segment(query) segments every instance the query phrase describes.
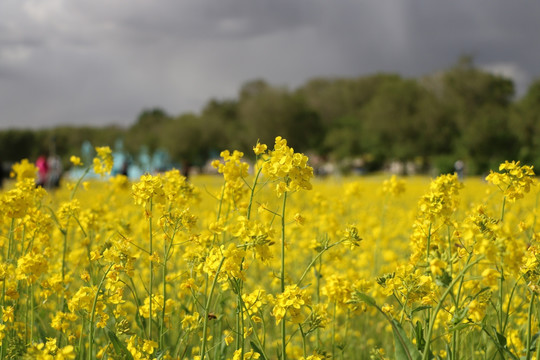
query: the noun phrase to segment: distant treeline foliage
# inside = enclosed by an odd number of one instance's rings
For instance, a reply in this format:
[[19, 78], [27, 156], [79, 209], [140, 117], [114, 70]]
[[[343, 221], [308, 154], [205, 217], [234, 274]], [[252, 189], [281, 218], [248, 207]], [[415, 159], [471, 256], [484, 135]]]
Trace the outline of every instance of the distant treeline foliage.
[[262, 80], [250, 81], [242, 86], [236, 99], [210, 100], [199, 114], [184, 114], [173, 116], [160, 109], [144, 110], [130, 128], [64, 126], [43, 130], [8, 130], [0, 132], [0, 160], [11, 162], [25, 158], [34, 159], [54, 144], [54, 151], [65, 159], [72, 154], [80, 154], [82, 142], [89, 141], [94, 145], [114, 145], [117, 139], [122, 139], [126, 151], [136, 155], [144, 145], [150, 152], [160, 149], [167, 150], [176, 164], [188, 163], [201, 165], [224, 149], [237, 149], [249, 153], [256, 140], [272, 145], [275, 136], [283, 136], [296, 151], [313, 154], [340, 164], [346, 160], [361, 159], [369, 171], [379, 169], [394, 160], [414, 162], [424, 169], [436, 169], [441, 172], [453, 171], [453, 163], [458, 159], [466, 161], [468, 173], [482, 173], [506, 160], [515, 159], [540, 168], [540, 80], [536, 80], [522, 97], [516, 100], [514, 85], [510, 79], [488, 73], [474, 66], [470, 58], [462, 58], [457, 64], [445, 71], [417, 79], [404, 78], [396, 74], [377, 74], [355, 78], [315, 78], [294, 90], [273, 86]]

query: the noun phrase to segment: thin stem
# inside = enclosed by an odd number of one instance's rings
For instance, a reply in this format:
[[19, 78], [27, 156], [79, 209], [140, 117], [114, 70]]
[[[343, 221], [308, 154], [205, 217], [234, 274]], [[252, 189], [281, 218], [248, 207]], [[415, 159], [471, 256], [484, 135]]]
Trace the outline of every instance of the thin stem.
[[427, 240], [426, 257], [426, 264], [429, 270], [429, 265], [430, 265], [429, 261], [430, 249], [431, 238], [432, 232], [432, 224], [430, 221], [428, 232]]
[[315, 256], [307, 267], [297, 283], [297, 286], [300, 286], [308, 272], [315, 263], [323, 254], [325, 252], [335, 246], [341, 243], [343, 241], [339, 241], [339, 242], [329, 245], [327, 245]]
[[504, 196], [503, 199], [501, 213], [500, 222], [503, 222], [505, 213], [506, 196]]
[[201, 356], [200, 360], [204, 360], [206, 355], [207, 335], [206, 336], [208, 321], [208, 316], [212, 298], [222, 266], [226, 258], [223, 256], [219, 265], [216, 271], [215, 277], [214, 277], [206, 303], [204, 310], [203, 326], [202, 339], [201, 352], [200, 356]]
[[333, 315], [332, 334], [332, 359], [335, 359], [335, 344], [336, 326], [336, 312], [337, 308], [336, 301], [334, 301], [333, 311]]
[[85, 324], [85, 317], [81, 317], [82, 321], [81, 324], [81, 328], [79, 342], [78, 350], [79, 348], [78, 358], [81, 359], [82, 359], [84, 354], [83, 347], [84, 331], [83, 331]]
[[92, 357], [93, 337], [94, 328], [95, 312], [98, 299], [100, 291], [103, 285], [107, 275], [114, 264], [111, 264], [107, 269], [101, 279], [95, 294], [94, 298], [91, 312], [91, 316], [89, 326], [89, 338], [88, 355], [88, 359], [90, 360], [94, 357]]
[[531, 299], [529, 305], [528, 313], [527, 332], [526, 353], [526, 360], [530, 360], [531, 359], [531, 355], [532, 329], [532, 315], [535, 296], [534, 292], [531, 292]]
[[[287, 192], [284, 192], [283, 197], [283, 201], [281, 219], [281, 235], [282, 239], [281, 244], [281, 273], [280, 271], [281, 292], [283, 293], [285, 289], [285, 214], [286, 208]], [[282, 360], [286, 360], [286, 313], [282, 319], [281, 330], [282, 344], [281, 348], [282, 352]]]
[[251, 189], [249, 204], [247, 210], [247, 219], [249, 220], [250, 218], [252, 203], [256, 186], [257, 184], [258, 179], [262, 170], [262, 166], [261, 168], [259, 168], [256, 175], [252, 186]]
[[[63, 244], [62, 265], [61, 273], [62, 279], [62, 289], [64, 289], [65, 279], [66, 256], [67, 252], [67, 244], [68, 230], [66, 229], [63, 233]], [[63, 293], [62, 295], [62, 302], [61, 311], [65, 313], [66, 301], [66, 295], [65, 297]]]
[[225, 188], [225, 183], [222, 187], [221, 198], [219, 200], [218, 210], [217, 215], [217, 219], [215, 220], [219, 220], [221, 216], [223, 200], [224, 196]]
[[426, 338], [426, 342], [423, 355], [421, 360], [427, 360], [429, 356], [430, 350], [431, 340], [431, 336], [433, 331], [436, 318], [438, 313], [442, 307], [445, 299], [449, 295], [453, 288], [460, 278], [464, 276], [467, 271], [481, 260], [484, 257], [478, 257], [474, 262], [470, 263], [469, 262], [472, 256], [470, 253], [467, 263], [468, 263], [451, 283], [443, 294], [438, 303], [434, 311], [431, 316], [429, 324], [428, 332]]
[[81, 182], [86, 175], [87, 175], [91, 168], [91, 166], [88, 166], [85, 170], [84, 172], [78, 180], [72, 191], [70, 196], [70, 200], [72, 200], [74, 197], [77, 190], [80, 185]]
[[167, 265], [167, 246], [165, 238], [164, 241], [164, 257], [163, 261], [162, 280], [162, 287], [163, 301], [161, 317], [159, 336], [159, 341], [160, 347], [162, 350], [164, 346], [163, 341], [164, 328], [166, 308], [166, 277], [167, 273], [166, 269]]
[[149, 320], [148, 339], [152, 341], [152, 305], [153, 301], [152, 297], [153, 279], [153, 261], [152, 257], [153, 253], [153, 236], [152, 219], [153, 217], [152, 212], [153, 204], [152, 199], [150, 199], [149, 232], [149, 242], [150, 264], [150, 271], [149, 290], [148, 288], [149, 296]]
[[30, 343], [34, 342], [33, 341], [33, 336], [34, 318], [35, 314], [34, 313], [34, 283], [30, 284], [30, 297], [31, 295], [30, 304], [31, 308], [30, 317]]
[[500, 275], [501, 273], [499, 284], [499, 328], [502, 334], [504, 334], [503, 321], [503, 309], [504, 303], [503, 294], [504, 276], [503, 267], [501, 267]]
[[299, 324], [299, 330], [301, 334], [302, 338], [302, 343], [303, 357], [306, 358], [307, 356], [306, 336], [306, 335], [303, 331], [301, 324]]

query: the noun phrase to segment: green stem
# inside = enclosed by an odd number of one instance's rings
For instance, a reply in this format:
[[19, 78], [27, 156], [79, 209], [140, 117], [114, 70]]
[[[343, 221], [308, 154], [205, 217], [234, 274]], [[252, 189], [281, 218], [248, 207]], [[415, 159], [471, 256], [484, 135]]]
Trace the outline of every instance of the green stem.
[[469, 262], [473, 254], [470, 254], [467, 260], [467, 264], [457, 276], [451, 283], [443, 294], [438, 303], [430, 318], [428, 332], [426, 338], [426, 342], [423, 355], [421, 360], [427, 360], [429, 356], [431, 342], [431, 338], [434, 327], [435, 321], [438, 313], [442, 307], [445, 299], [449, 295], [452, 290], [454, 286], [465, 274], [468, 270], [480, 261], [482, 257], [477, 258], [474, 262], [470, 263]]
[[70, 200], [72, 200], [74, 197], [77, 190], [80, 185], [80, 184], [85, 176], [87, 175], [91, 168], [91, 166], [88, 166], [85, 170], [84, 172], [78, 180], [75, 186], [72, 191], [70, 196]]
[[506, 310], [506, 313], [504, 322], [501, 333], [505, 334], [504, 333], [507, 327], [509, 321], [510, 315], [510, 308], [512, 303], [512, 299], [514, 295], [516, 289], [519, 283], [519, 281], [522, 276], [521, 276], [516, 280], [511, 292], [510, 293]]
[[253, 184], [251, 188], [250, 198], [247, 210], [247, 219], [249, 220], [250, 218], [252, 203], [256, 186], [257, 184], [258, 179], [262, 170], [262, 166], [261, 168], [259, 168], [255, 178]]
[[78, 355], [78, 359], [82, 359], [84, 354], [83, 347], [84, 331], [83, 331], [85, 324], [85, 317], [81, 317], [82, 321], [81, 322], [81, 330], [80, 334], [79, 343], [78, 349], [79, 349]]
[[[68, 233], [67, 228], [63, 233], [63, 244], [62, 265], [61, 273], [62, 279], [62, 288], [64, 291], [65, 281], [65, 271], [66, 263], [67, 245], [67, 241]], [[61, 311], [65, 313], [66, 303], [66, 297], [64, 294], [60, 294], [62, 295], [62, 302]]]
[[307, 356], [307, 352], [306, 337], [306, 333], [305, 335], [302, 329], [301, 324], [299, 324], [299, 330], [301, 334], [302, 338], [302, 343], [303, 357], [306, 358]]
[[224, 196], [225, 188], [225, 183], [222, 187], [222, 190], [220, 199], [218, 207], [217, 218], [216, 220], [219, 220], [221, 216], [222, 209], [222, 205]]
[[499, 284], [499, 329], [501, 332], [501, 334], [504, 334], [503, 321], [504, 314], [503, 311], [504, 302], [503, 295], [504, 275], [503, 271], [503, 267], [501, 267], [500, 275], [501, 273]]
[[336, 312], [337, 308], [336, 301], [334, 301], [333, 312], [332, 334], [332, 359], [335, 359], [335, 344], [336, 326]]
[[114, 264], [109, 265], [109, 266], [101, 279], [95, 294], [92, 306], [91, 312], [91, 316], [89, 326], [89, 335], [88, 356], [88, 360], [92, 360], [93, 335], [94, 329], [95, 311], [100, 291], [103, 285], [107, 275]]
[[31, 295], [30, 304], [31, 308], [30, 315], [30, 343], [33, 343], [33, 337], [34, 317], [34, 289], [33, 291], [34, 286], [33, 282], [30, 286], [30, 297]]
[[13, 249], [14, 232], [15, 228], [15, 218], [12, 218], [11, 221], [9, 233], [8, 249], [6, 259], [6, 261], [10, 261]]
[[530, 360], [531, 359], [531, 355], [532, 329], [532, 315], [535, 296], [534, 292], [531, 292], [531, 299], [529, 304], [528, 315], [527, 332], [526, 353], [526, 360]]
[[152, 341], [152, 322], [153, 318], [152, 313], [152, 307], [153, 301], [152, 297], [153, 279], [153, 262], [152, 258], [153, 252], [153, 235], [152, 220], [153, 216], [152, 212], [153, 204], [152, 199], [150, 199], [149, 232], [149, 242], [150, 264], [150, 269], [149, 290], [148, 288], [149, 296], [149, 318], [148, 339]]
[[207, 336], [206, 334], [207, 330], [209, 310], [211, 302], [217, 281], [223, 264], [225, 260], [225, 256], [223, 256], [219, 265], [216, 271], [216, 273], [210, 289], [210, 292], [208, 296], [204, 310], [202, 341], [201, 349], [200, 360], [204, 360], [206, 355]]
[[503, 222], [505, 213], [506, 196], [504, 196], [503, 199], [502, 207], [501, 212], [500, 222]]
[[428, 232], [427, 240], [426, 257], [426, 265], [428, 268], [429, 269], [430, 264], [429, 260], [430, 250], [431, 235], [432, 228], [432, 224], [430, 221]]
[[162, 280], [162, 287], [163, 301], [161, 317], [159, 336], [159, 341], [160, 347], [162, 350], [164, 346], [163, 341], [164, 328], [166, 308], [166, 282], [166, 278], [167, 270], [166, 272], [167, 262], [167, 245], [165, 239], [164, 240], [164, 257], [163, 261]]
[[[283, 201], [281, 219], [281, 235], [282, 239], [281, 244], [281, 270], [280, 274], [281, 292], [283, 293], [285, 289], [285, 214], [286, 208], [287, 192], [284, 192], [283, 197]], [[281, 337], [282, 342], [281, 346], [282, 354], [282, 360], [286, 360], [286, 313], [282, 320], [281, 327]]]
[[335, 246], [341, 243], [343, 241], [339, 241], [339, 242], [329, 245], [326, 246], [315, 256], [307, 267], [297, 283], [297, 286], [300, 286], [308, 272], [315, 263], [323, 254], [325, 252]]
[[244, 357], [245, 342], [244, 337], [244, 309], [243, 302], [241, 296], [243, 289], [243, 283], [241, 279], [237, 280], [237, 305], [239, 309], [237, 314], [238, 318], [238, 323], [239, 343], [241, 351], [240, 358], [241, 359], [245, 358]]

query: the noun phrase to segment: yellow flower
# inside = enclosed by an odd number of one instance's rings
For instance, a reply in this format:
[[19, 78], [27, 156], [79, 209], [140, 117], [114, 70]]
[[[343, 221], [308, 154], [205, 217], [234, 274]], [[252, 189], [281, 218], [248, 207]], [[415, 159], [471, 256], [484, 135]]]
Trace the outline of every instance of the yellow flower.
[[244, 319], [247, 318], [247, 315], [251, 316], [254, 322], [259, 322], [260, 318], [257, 315], [263, 306], [267, 304], [267, 297], [264, 289], [258, 289], [249, 294], [243, 294], [242, 299], [247, 310], [247, 314], [244, 312]]
[[300, 213], [296, 213], [294, 216], [294, 219], [297, 225], [298, 224], [300, 226], [304, 225], [306, 220]]
[[14, 307], [12, 306], [8, 306], [6, 307], [2, 307], [2, 320], [4, 323], [7, 322], [13, 322], [14, 320]]
[[102, 147], [96, 147], [97, 156], [93, 160], [93, 169], [96, 174], [105, 175], [110, 173], [112, 169], [113, 165], [113, 158], [111, 149], [107, 146]]
[[387, 314], [391, 314], [392, 313], [394, 309], [394, 305], [390, 305], [386, 303], [381, 307], [381, 309], [382, 311]]
[[152, 204], [163, 203], [165, 202], [165, 194], [163, 188], [163, 184], [162, 180], [160, 176], [155, 176], [148, 174], [141, 176], [141, 177], [139, 182], [132, 185], [132, 194], [136, 204], [138, 205], [142, 205], [145, 210], [149, 210], [150, 202], [152, 200]]
[[441, 259], [435, 258], [430, 261], [430, 270], [432, 274], [437, 276], [442, 275], [447, 266], [447, 263]]
[[267, 145], [263, 144], [260, 144], [258, 141], [255, 147], [253, 147], [254, 154], [255, 153], [257, 155], [263, 154], [267, 149]]
[[390, 194], [394, 196], [398, 196], [404, 192], [405, 190], [405, 182], [402, 180], [398, 180], [395, 174], [389, 179], [384, 181], [382, 190], [384, 194], [385, 193]]
[[228, 346], [234, 341], [234, 337], [232, 336], [232, 332], [228, 330], [225, 330], [224, 333], [225, 337], [224, 340], [227, 346]]
[[143, 340], [143, 346], [142, 350], [146, 353], [151, 355], [152, 354], [154, 353], [154, 348], [155, 350], [158, 346], [157, 342], [150, 340], [145, 340], [147, 339]]
[[12, 168], [11, 177], [16, 177], [16, 180], [19, 181], [26, 179], [34, 179], [36, 175], [37, 171], [37, 167], [33, 164], [28, 161], [28, 159], [24, 159], [19, 163], [15, 163]]
[[82, 166], [83, 164], [80, 158], [80, 157], [72, 155], [70, 158], [70, 162], [75, 166]]
[[307, 294], [305, 289], [301, 289], [296, 285], [288, 285], [283, 293], [277, 295], [274, 302], [275, 304], [272, 310], [272, 314], [276, 319], [276, 326], [285, 317], [287, 310], [290, 313], [293, 323], [301, 323], [304, 318], [300, 312], [301, 308], [309, 304], [310, 303], [310, 299]]
[[263, 164], [262, 173], [271, 180], [278, 180], [279, 182], [276, 186], [276, 192], [279, 197], [285, 192], [303, 189], [310, 190], [312, 187], [311, 180], [313, 176], [313, 168], [307, 165], [308, 159], [304, 154], [294, 152], [294, 149], [289, 147], [286, 140], [278, 136], [275, 140], [274, 150], [269, 152], [269, 158]]
[[242, 351], [243, 350], [239, 349], [234, 352], [232, 360], [252, 360], [258, 359], [260, 358], [260, 354], [255, 352], [252, 350], [248, 352], [244, 353], [244, 355], [243, 359], [241, 359], [241, 355]]
[[529, 192], [531, 187], [534, 183], [534, 177], [535, 175], [532, 166], [520, 166], [520, 161], [514, 161], [510, 162], [507, 161], [499, 166], [499, 173], [490, 171], [490, 174], [486, 177], [486, 181], [498, 186], [509, 201], [513, 202], [518, 199], [523, 198], [524, 194]]

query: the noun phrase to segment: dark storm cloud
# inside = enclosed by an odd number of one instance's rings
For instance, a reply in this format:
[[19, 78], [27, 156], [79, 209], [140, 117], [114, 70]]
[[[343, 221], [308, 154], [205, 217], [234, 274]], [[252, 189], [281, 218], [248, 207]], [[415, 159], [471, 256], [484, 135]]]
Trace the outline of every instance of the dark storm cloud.
[[0, 4], [0, 128], [33, 126], [40, 127], [65, 123], [101, 125], [111, 123], [130, 125], [142, 108], [160, 106], [172, 114], [198, 110], [211, 97], [234, 97], [242, 83], [253, 78], [264, 78], [271, 83], [295, 87], [315, 76], [357, 76], [379, 71], [398, 72], [408, 76], [420, 76], [450, 67], [462, 54], [472, 54], [478, 65], [490, 71], [513, 77], [522, 92], [533, 77], [539, 76], [540, 44], [536, 39], [540, 31], [540, 1], [474, 0], [437, 1], [433, 0], [271, 0], [183, 0], [3, 0]]

